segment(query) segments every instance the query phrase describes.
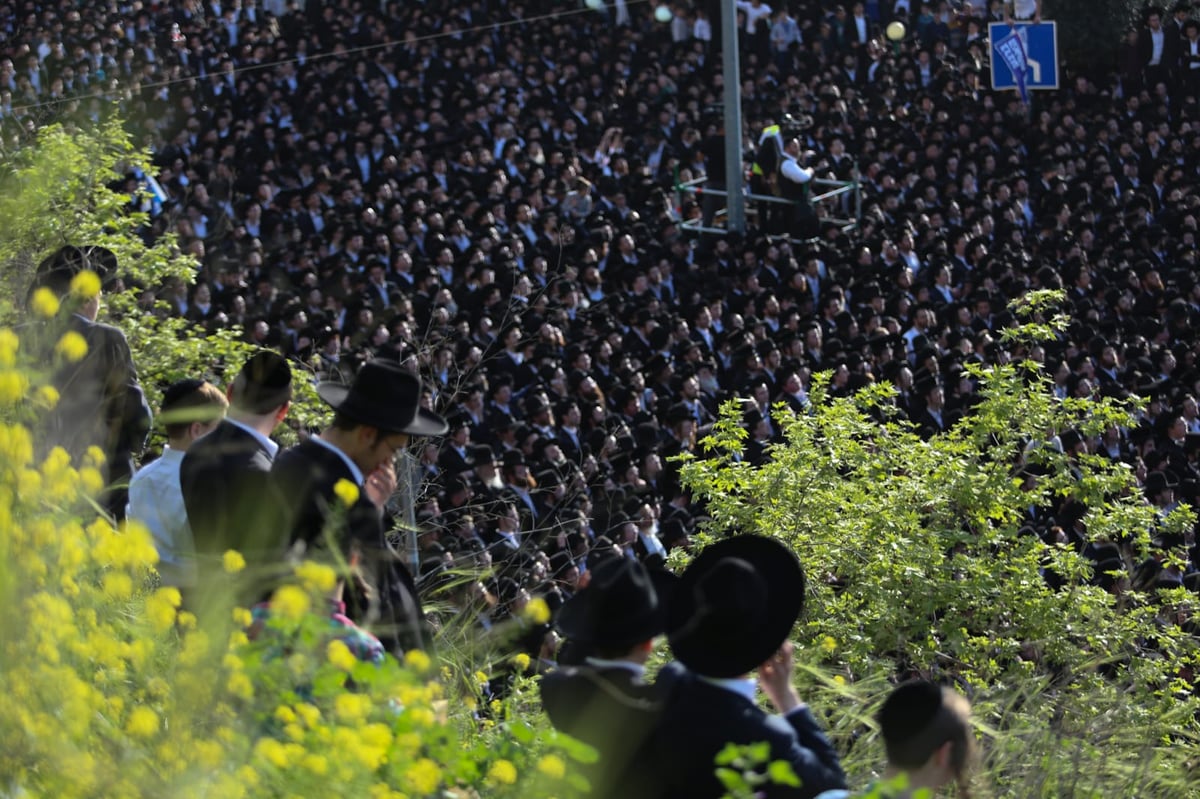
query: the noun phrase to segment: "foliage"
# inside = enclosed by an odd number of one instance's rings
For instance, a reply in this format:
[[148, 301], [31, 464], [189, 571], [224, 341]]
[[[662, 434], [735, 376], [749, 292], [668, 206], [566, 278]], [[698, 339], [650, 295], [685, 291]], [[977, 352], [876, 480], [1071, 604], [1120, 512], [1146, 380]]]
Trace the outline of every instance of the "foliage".
[[1087, 68], [1108, 70], [1113, 68], [1125, 32], [1132, 26], [1141, 27], [1143, 10], [1147, 4], [1140, 0], [1054, 0], [1046, 0], [1043, 5], [1045, 18], [1058, 22], [1059, 47], [1063, 61], [1077, 71]]
[[[98, 449], [77, 464], [59, 449], [37, 463], [36, 419], [58, 400], [47, 379], [54, 364], [35, 362], [35, 338], [61, 332], [50, 324], [25, 325], [29, 313], [52, 318], [59, 304], [48, 292], [24, 302], [37, 261], [65, 243], [101, 244], [116, 253], [130, 287], [106, 291], [107, 312], [126, 332], [152, 406], [163, 388], [181, 377], [204, 376], [223, 384], [249, 350], [234, 331], [205, 335], [184, 321], [138, 307], [136, 285], [154, 286], [168, 277], [190, 278], [196, 265], [177, 251], [169, 235], [148, 246], [140, 235], [149, 221], [116, 181], [147, 162], [114, 121], [84, 132], [55, 126], [42, 130], [33, 145], [10, 154], [0, 177], [0, 364], [0, 683], [9, 695], [0, 710], [0, 796], [445, 796], [574, 795], [583, 785], [566, 763], [595, 753], [554, 733], [536, 713], [529, 660], [507, 666], [502, 700], [486, 670], [497, 646], [481, 647], [481, 658], [438, 658], [412, 651], [404, 662], [361, 663], [333, 637], [324, 604], [334, 572], [313, 562], [298, 566], [293, 584], [278, 590], [266, 631], [249, 641], [250, 609], [227, 607], [221, 615], [201, 613], [174, 589], [156, 586], [156, 553], [147, 532], [135, 524], [117, 529], [99, 514], [92, 499], [102, 484]], [[299, 395], [291, 416], [307, 427], [324, 415], [309, 380], [296, 379]], [[80, 358], [79, 342], [63, 337], [56, 358]], [[225, 559], [231, 583], [246, 561], [230, 552]]]
[[[408, 653], [403, 664], [388, 656], [379, 664], [357, 661], [344, 644], [332, 638], [329, 616], [320, 609], [336, 576], [332, 568], [310, 562], [297, 567], [294, 583], [276, 590], [265, 630], [249, 641], [250, 613], [246, 608], [199, 619], [183, 605], [177, 589], [154, 586], [155, 549], [147, 531], [134, 523], [117, 529], [97, 514], [90, 499], [101, 487], [98, 449], [77, 465], [59, 448], [38, 464], [32, 435], [22, 421], [48, 400], [16, 332], [0, 329], [0, 369], [23, 377], [22, 390], [3, 397], [6, 422], [0, 425], [0, 681], [9, 696], [0, 706], [0, 795], [119, 796], [434, 796], [572, 795], [582, 785], [565, 763], [591, 753], [508, 709], [527, 700], [532, 681], [518, 675], [512, 687], [514, 700], [491, 702], [487, 675], [469, 670], [467, 680], [453, 678], [471, 664], [444, 665], [419, 650]], [[237, 573], [246, 562], [234, 552], [226, 554], [225, 569]]]
[[[715, 532], [732, 528], [779, 537], [797, 550], [810, 578], [806, 612], [795, 636], [810, 658], [809, 679], [845, 749], [856, 740], [849, 770], [859, 778], [882, 761], [877, 748], [860, 744], [871, 723], [848, 706], [869, 707], [895, 675], [917, 673], [954, 682], [971, 696], [984, 727], [995, 732], [986, 775], [997, 796], [1088, 795], [1121, 787], [1142, 796], [1176, 796], [1196, 755], [1196, 701], [1191, 675], [1199, 653], [1189, 620], [1193, 599], [1183, 588], [1158, 596], [1131, 591], [1118, 598], [1091, 584], [1092, 565], [1073, 548], [1048, 544], [1022, 530], [1022, 510], [1058, 499], [1084, 503], [1089, 537], [1119, 542], [1129, 571], [1148, 556], [1150, 528], [1189, 531], [1195, 518], [1187, 507], [1162, 520], [1142, 501], [1127, 467], [1087, 454], [1072, 466], [1048, 439], [1074, 425], [1094, 434], [1113, 424], [1129, 424], [1128, 409], [1109, 401], [1055, 400], [1037, 363], [1027, 362], [972, 370], [980, 398], [971, 415], [946, 433], [925, 442], [893, 413], [893, 388], [875, 385], [850, 398], [833, 398], [819, 380], [811, 393], [813, 411], [803, 417], [776, 409], [785, 436], [770, 462], [756, 468], [738, 459], [745, 435], [733, 402], [706, 442], [714, 457], [684, 464], [683, 479], [706, 504]], [[1027, 333], [1051, 334], [1061, 320], [1039, 321], [1049, 298], [1039, 295], [1024, 313]], [[1044, 464], [1050, 474], [1032, 487], [1016, 475], [1019, 464]], [[1065, 583], [1054, 591], [1043, 576], [1050, 569]]]
[[[142, 207], [143, 195], [126, 193], [125, 178], [131, 174], [152, 172], [148, 154], [135, 148], [117, 118], [84, 130], [54, 124], [41, 129], [32, 143], [7, 154], [0, 171], [0, 287], [0, 324], [16, 325], [24, 320], [23, 305], [37, 262], [65, 244], [103, 245], [114, 253], [120, 265], [120, 281], [105, 288], [106, 318], [119, 323], [129, 340], [135, 364], [144, 377], [144, 387], [152, 407], [156, 407], [162, 390], [182, 377], [203, 377], [223, 386], [252, 350], [236, 328], [209, 333], [188, 321], [162, 313], [163, 307], [146, 310], [139, 305], [140, 286], [156, 287], [172, 277], [190, 284], [198, 268], [192, 257], [179, 251], [173, 234], [144, 236], [152, 221]], [[298, 428], [318, 426], [327, 414], [308, 381], [299, 378], [291, 419]]]

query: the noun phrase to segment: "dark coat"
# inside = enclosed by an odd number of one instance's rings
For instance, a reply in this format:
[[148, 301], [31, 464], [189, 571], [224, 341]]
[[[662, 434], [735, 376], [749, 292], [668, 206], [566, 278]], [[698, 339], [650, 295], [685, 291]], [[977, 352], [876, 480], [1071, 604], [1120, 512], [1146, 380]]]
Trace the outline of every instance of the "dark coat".
[[[134, 471], [134, 458], [142, 453], [151, 424], [152, 414], [141, 388], [125, 335], [117, 328], [93, 322], [73, 314], [66, 322], [66, 329], [79, 333], [88, 344], [87, 355], [75, 364], [66, 364], [55, 373], [52, 383], [61, 395], [58, 404], [46, 417], [46, 441], [49, 446], [62, 446], [77, 464], [90, 445], [98, 446], [106, 456], [105, 478], [108, 483], [126, 487]], [[103, 500], [105, 506], [119, 518], [124, 517], [126, 491], [123, 487], [109, 493]], [[58, 336], [47, 336], [46, 349], [53, 348]]]
[[212, 567], [226, 550], [234, 549], [242, 553], [250, 566], [276, 564], [281, 560], [286, 542], [277, 521], [277, 510], [268, 489], [268, 476], [272, 466], [272, 456], [262, 444], [248, 432], [226, 420], [190, 446], [181, 464], [181, 489], [198, 555]]
[[838, 755], [807, 708], [798, 709], [784, 717], [769, 714], [749, 700], [725, 688], [716, 686], [681, 668], [673, 683], [654, 743], [654, 763], [663, 784], [660, 796], [664, 799], [717, 799], [726, 793], [715, 775], [714, 758], [729, 743], [744, 745], [766, 741], [770, 746], [769, 762], [781, 760], [789, 762], [802, 784], [799, 789], [773, 784], [762, 785], [760, 795], [768, 798], [807, 799], [827, 790], [845, 787], [845, 778]]
[[415, 583], [408, 569], [387, 547], [382, 513], [361, 489], [356, 503], [343, 512], [333, 487], [342, 479], [356, 482], [350, 468], [335, 452], [313, 441], [306, 441], [277, 457], [270, 474], [270, 490], [280, 507], [281, 529], [285, 531], [285, 540], [293, 545], [303, 542], [308, 551], [327, 549], [332, 541], [345, 556], [356, 553], [364, 578], [375, 595], [370, 597], [348, 590], [346, 600], [348, 616], [357, 622], [377, 624], [376, 634], [389, 650], [395, 652], [422, 645], [424, 615]]
[[661, 787], [657, 782], [657, 768], [651, 759], [653, 733], [660, 720], [671, 681], [663, 676], [654, 684], [646, 684], [630, 670], [622, 668], [596, 668], [582, 666], [561, 669], [544, 676], [540, 685], [543, 706], [554, 728], [596, 748], [600, 760], [582, 769], [591, 784], [591, 795], [600, 799], [652, 799], [660, 795]]

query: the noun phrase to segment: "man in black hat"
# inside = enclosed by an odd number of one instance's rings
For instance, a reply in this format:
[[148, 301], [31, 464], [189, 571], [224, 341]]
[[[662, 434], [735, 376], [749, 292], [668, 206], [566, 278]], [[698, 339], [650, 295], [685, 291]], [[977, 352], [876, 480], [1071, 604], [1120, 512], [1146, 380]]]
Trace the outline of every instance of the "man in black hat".
[[279, 563], [286, 542], [277, 529], [271, 529], [274, 517], [272, 505], [266, 501], [268, 476], [279, 447], [269, 436], [287, 415], [292, 397], [291, 371], [286, 359], [271, 350], [260, 350], [247, 360], [227, 391], [230, 404], [226, 416], [215, 429], [189, 447], [179, 468], [182, 494], [197, 553], [197, 585], [206, 598], [215, 597], [214, 584], [223, 582], [221, 558], [228, 549], [240, 551], [248, 563], [248, 578], [265, 578], [261, 571]]
[[[725, 791], [715, 774], [714, 758], [728, 744], [769, 743], [768, 762], [787, 761], [801, 782], [799, 789], [773, 784], [760, 785], [761, 796], [813, 797], [823, 791], [846, 786], [838, 755], [790, 683], [794, 662], [788, 636], [803, 607], [805, 575], [791, 549], [766, 537], [740, 535], [712, 544], [697, 556], [674, 589], [668, 612], [668, 638], [672, 651], [682, 668], [676, 678], [655, 739], [656, 766], [664, 785], [660, 796], [694, 799], [718, 799]], [[747, 677], [756, 668], [763, 691], [781, 715], [769, 715], [755, 703], [755, 683]]]
[[39, 263], [29, 297], [42, 287], [51, 291], [61, 302], [56, 327], [45, 342], [48, 359], [60, 336], [69, 331], [79, 334], [87, 344], [86, 354], [74, 363], [57, 358], [52, 384], [61, 394], [57, 405], [47, 416], [44, 427], [47, 446], [62, 446], [78, 463], [89, 446], [96, 445], [105, 453], [105, 481], [109, 486], [100, 502], [114, 518], [124, 519], [127, 500], [127, 484], [134, 471], [134, 461], [142, 452], [153, 418], [141, 387], [125, 335], [118, 328], [95, 322], [101, 305], [101, 293], [88, 297], [72, 292], [72, 279], [88, 270], [104, 281], [116, 268], [116, 257], [105, 248], [64, 246]]
[[612, 555], [590, 569], [590, 583], [560, 609], [556, 627], [567, 639], [559, 659], [581, 663], [549, 674], [541, 682], [542, 703], [552, 723], [558, 729], [596, 748], [600, 759], [586, 771], [593, 797], [657, 797], [659, 793], [650, 743], [670, 682], [645, 683], [643, 670], [653, 647], [653, 639], [664, 632], [667, 618], [667, 598], [673, 577], [664, 571], [652, 575], [639, 561]]
[[[421, 407], [421, 379], [394, 362], [378, 359], [365, 363], [350, 386], [321, 382], [316, 391], [335, 410], [331, 426], [282, 455], [271, 468], [271, 483], [275, 502], [280, 503], [281, 528], [292, 545], [310, 550], [337, 547], [352, 565], [361, 566], [363, 578], [369, 587], [368, 596], [347, 598], [352, 619], [380, 623], [379, 637], [392, 651], [421, 645], [422, 610], [413, 579], [399, 556], [387, 544], [383, 520], [384, 508], [398, 485], [393, 460], [416, 437], [445, 435], [448, 425], [438, 414]], [[343, 498], [353, 495], [356, 499], [347, 506]]]

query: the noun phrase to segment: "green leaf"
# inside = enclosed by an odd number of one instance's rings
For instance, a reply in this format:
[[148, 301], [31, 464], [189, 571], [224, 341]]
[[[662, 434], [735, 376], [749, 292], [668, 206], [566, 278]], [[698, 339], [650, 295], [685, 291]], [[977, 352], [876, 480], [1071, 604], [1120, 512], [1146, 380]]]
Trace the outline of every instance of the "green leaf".
[[767, 775], [772, 783], [793, 787], [800, 787], [801, 783], [792, 766], [789, 762], [781, 760], [771, 761], [768, 767]]

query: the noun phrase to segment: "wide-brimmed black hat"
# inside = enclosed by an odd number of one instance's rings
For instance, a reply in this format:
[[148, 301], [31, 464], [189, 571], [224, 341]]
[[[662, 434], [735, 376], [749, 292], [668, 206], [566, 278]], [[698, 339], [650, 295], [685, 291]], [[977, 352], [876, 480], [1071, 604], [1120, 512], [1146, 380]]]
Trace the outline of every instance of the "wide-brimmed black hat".
[[425, 436], [444, 435], [448, 430], [448, 425], [441, 416], [420, 406], [421, 382], [419, 377], [393, 362], [382, 360], [372, 360], [363, 365], [350, 386], [331, 382], [322, 382], [317, 387], [318, 395], [339, 413], [354, 421], [386, 432]]
[[1159, 471], [1148, 473], [1145, 479], [1145, 491], [1147, 495], [1151, 497], [1164, 491], [1170, 489], [1178, 488], [1178, 484], [1169, 474]]
[[760, 666], [784, 643], [803, 608], [806, 581], [800, 563], [790, 548], [774, 539], [751, 535], [740, 535], [720, 541], [702, 551], [683, 574], [673, 596], [669, 611], [668, 638], [675, 657], [687, 667], [705, 677], [727, 678], [743, 675]]
[[666, 631], [670, 596], [677, 577], [664, 570], [649, 570], [638, 561], [623, 557], [614, 557], [597, 564], [591, 571], [591, 579], [587, 586], [563, 605], [559, 612], [556, 624], [560, 632], [572, 641], [603, 649], [615, 649], [634, 646]]

